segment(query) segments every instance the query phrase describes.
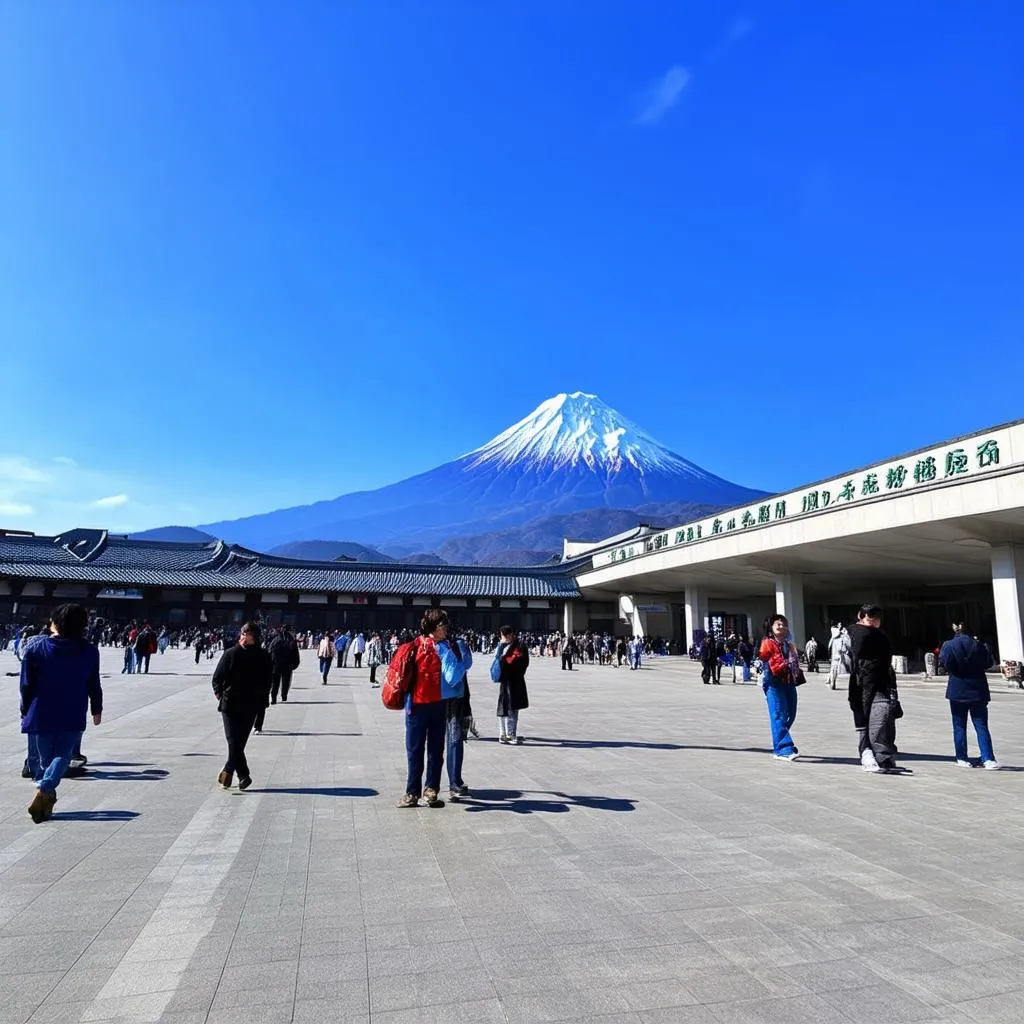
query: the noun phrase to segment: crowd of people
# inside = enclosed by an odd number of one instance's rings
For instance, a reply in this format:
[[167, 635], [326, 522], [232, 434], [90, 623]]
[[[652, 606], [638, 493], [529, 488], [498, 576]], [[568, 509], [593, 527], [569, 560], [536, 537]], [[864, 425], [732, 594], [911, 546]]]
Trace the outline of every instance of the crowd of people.
[[[297, 634], [286, 624], [265, 635], [259, 622], [243, 623], [234, 641], [200, 628], [173, 634], [146, 623], [120, 626], [90, 622], [87, 610], [77, 603], [55, 607], [44, 630], [19, 629], [15, 638], [20, 661], [20, 713], [28, 750], [23, 771], [38, 787], [28, 810], [35, 823], [51, 817], [60, 781], [75, 763], [84, 764], [81, 746], [88, 713], [98, 727], [103, 711], [98, 644], [118, 643], [126, 649], [125, 671], [147, 673], [152, 655], [174, 644], [195, 647], [196, 655], [223, 646], [211, 680], [223, 725], [228, 754], [217, 781], [222, 788], [248, 789], [252, 780], [245, 752], [250, 735], [262, 733], [268, 707], [288, 700], [293, 674], [302, 661], [300, 651], [315, 646], [322, 683], [327, 686], [332, 666], [361, 668], [365, 656], [371, 687], [381, 686], [376, 670], [387, 665], [383, 696], [385, 705], [404, 712], [408, 777], [398, 807], [445, 806], [440, 796], [442, 766], [447, 763], [450, 801], [471, 795], [463, 776], [465, 740], [476, 732], [467, 674], [475, 654], [491, 653], [490, 678], [498, 687], [496, 709], [499, 743], [520, 745], [519, 713], [530, 706], [525, 677], [532, 654], [561, 658], [564, 670], [575, 662], [639, 666], [646, 651], [659, 649], [657, 642], [598, 634], [533, 636], [505, 626], [496, 634], [456, 633], [444, 609], [430, 608], [423, 616], [418, 634], [343, 631]], [[833, 689], [844, 675], [861, 765], [866, 772], [897, 773], [896, 723], [902, 716], [890, 641], [882, 628], [882, 608], [865, 604], [850, 627], [837, 623], [831, 629], [829, 684]], [[755, 665], [767, 703], [774, 758], [792, 761], [800, 757], [792, 732], [797, 715], [799, 687], [817, 667], [816, 646], [800, 649], [782, 613], [765, 620], [763, 639], [755, 652], [746, 637], [706, 638], [699, 652], [705, 684], [719, 684], [723, 658], [732, 653], [733, 675], [741, 664], [746, 679]], [[946, 672], [956, 765], [969, 768], [967, 724], [973, 722], [982, 768], [999, 769], [988, 724], [990, 650], [962, 622], [953, 624], [953, 637], [941, 647], [935, 660]], [[2, 631], [7, 644], [12, 631]]]
[[[858, 755], [864, 772], [889, 774], [901, 771], [897, 762], [896, 723], [903, 716], [890, 641], [882, 628], [883, 609], [868, 603], [860, 608], [856, 622], [848, 627], [837, 622], [831, 630], [829, 684], [833, 689], [840, 674], [848, 674], [848, 697], [858, 741]], [[953, 637], [940, 648], [938, 660], [948, 674], [946, 697], [950, 705], [956, 765], [968, 768], [974, 766], [968, 757], [967, 722], [969, 717], [975, 729], [982, 768], [999, 770], [988, 725], [988, 706], [992, 697], [986, 672], [995, 664], [992, 652], [962, 623], [953, 623]], [[767, 703], [775, 759], [794, 761], [800, 755], [791, 733], [798, 707], [798, 687], [807, 680], [786, 616], [777, 614], [765, 620], [765, 635], [758, 652], [761, 669], [761, 683]], [[814, 660], [805, 648], [805, 659], [809, 666]]]

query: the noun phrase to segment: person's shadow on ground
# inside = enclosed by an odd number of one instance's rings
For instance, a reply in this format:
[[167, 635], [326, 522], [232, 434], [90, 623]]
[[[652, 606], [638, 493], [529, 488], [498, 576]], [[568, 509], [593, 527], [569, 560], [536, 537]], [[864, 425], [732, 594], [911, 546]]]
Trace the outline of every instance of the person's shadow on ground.
[[247, 793], [306, 795], [340, 797], [368, 797], [380, 795], [376, 789], [360, 787], [265, 787], [263, 788], [250, 788]]
[[84, 781], [93, 780], [138, 781], [156, 781], [166, 778], [169, 774], [168, 770], [157, 768], [146, 768], [139, 770], [123, 770], [103, 771], [100, 764], [90, 763], [79, 778]]
[[[623, 812], [635, 810], [636, 801], [632, 799], [597, 796], [572, 795], [555, 791], [484, 790], [474, 790], [470, 796], [459, 799], [458, 803], [466, 806], [467, 811], [473, 812], [490, 811], [508, 811], [519, 814], [542, 813], [568, 813], [573, 807], [607, 811]], [[546, 796], [554, 799], [537, 799]]]
[[51, 820], [104, 822], [105, 821], [126, 821], [139, 817], [139, 812], [124, 810], [83, 810], [64, 812], [54, 811], [51, 816]]
[[[613, 749], [629, 748], [659, 750], [680, 750], [685, 748], [681, 745], [672, 743], [645, 742], [637, 741], [593, 740], [558, 739], [543, 737], [535, 737], [531, 736], [525, 741], [528, 746], [555, 747], [574, 749], [608, 748]], [[493, 738], [496, 743], [498, 738]]]

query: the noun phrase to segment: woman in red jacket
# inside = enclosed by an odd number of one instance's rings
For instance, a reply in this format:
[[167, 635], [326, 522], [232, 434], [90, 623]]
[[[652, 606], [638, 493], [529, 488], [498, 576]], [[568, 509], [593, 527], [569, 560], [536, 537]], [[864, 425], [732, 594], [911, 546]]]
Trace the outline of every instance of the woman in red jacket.
[[[437, 607], [426, 610], [421, 621], [420, 636], [414, 641], [415, 677], [406, 700], [405, 716], [408, 771], [406, 790], [396, 805], [400, 808], [417, 807], [421, 794], [429, 807], [444, 807], [444, 802], [439, 797], [447, 725], [446, 702], [442, 687], [442, 679], [450, 684], [459, 681], [465, 673], [458, 656], [446, 642], [449, 625], [447, 613]], [[424, 755], [426, 759], [426, 785], [423, 785]]]

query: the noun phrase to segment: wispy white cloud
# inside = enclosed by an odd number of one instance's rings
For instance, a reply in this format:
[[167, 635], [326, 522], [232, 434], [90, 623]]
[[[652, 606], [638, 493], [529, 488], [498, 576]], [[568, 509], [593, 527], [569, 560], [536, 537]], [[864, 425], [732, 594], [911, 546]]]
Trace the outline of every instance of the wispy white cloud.
[[734, 19], [724, 34], [705, 56], [705, 63], [712, 63], [721, 59], [740, 41], [752, 32], [756, 26], [754, 21], [750, 18], [745, 16], [741, 16]]
[[669, 68], [651, 89], [645, 98], [644, 105], [637, 119], [640, 125], [654, 125], [661, 121], [678, 103], [691, 78], [690, 72], [684, 66], [676, 64]]
[[[642, 99], [642, 108], [636, 120], [639, 125], [652, 126], [661, 122], [672, 109], [678, 105], [685, 90], [693, 78], [693, 73], [682, 64], [673, 64], [647, 92]], [[754, 30], [756, 24], [750, 17], [740, 16], [732, 21], [725, 32], [705, 55], [702, 64], [706, 65], [721, 60], [733, 47]]]
[[15, 517], [24, 518], [33, 516], [35, 512], [34, 508], [30, 505], [13, 501], [5, 500], [0, 500], [0, 515], [7, 517]]
[[77, 467], [78, 463], [73, 458], [65, 456], [56, 456], [51, 460], [57, 464], [69, 467]]
[[93, 507], [106, 509], [119, 507], [125, 505], [129, 500], [129, 496], [125, 494], [117, 494], [98, 499], [92, 503]]
[[50, 475], [35, 465], [27, 458], [20, 456], [0, 456], [0, 486], [19, 484], [29, 484], [46, 483], [51, 479]]

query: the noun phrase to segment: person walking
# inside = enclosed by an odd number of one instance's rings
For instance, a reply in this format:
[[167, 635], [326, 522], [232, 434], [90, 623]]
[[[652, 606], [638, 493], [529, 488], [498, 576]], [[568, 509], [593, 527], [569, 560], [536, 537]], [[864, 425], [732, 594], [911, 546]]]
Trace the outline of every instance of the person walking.
[[573, 671], [574, 641], [571, 635], [564, 638], [561, 650], [561, 670]]
[[992, 653], [972, 635], [964, 622], [952, 624], [954, 636], [943, 644], [938, 660], [948, 673], [946, 697], [950, 704], [956, 764], [961, 767], [973, 767], [968, 755], [967, 718], [969, 714], [976, 733], [982, 767], [988, 770], [998, 770], [1002, 767], [996, 759], [988, 723], [988, 707], [991, 700], [991, 693], [986, 673], [993, 663]]
[[794, 761], [798, 759], [798, 750], [791, 736], [791, 729], [797, 714], [798, 699], [797, 687], [802, 680], [798, 654], [789, 636], [789, 625], [786, 616], [777, 613], [765, 621], [765, 635], [760, 647], [759, 656], [762, 663], [762, 688], [768, 704], [774, 759]]
[[[412, 683], [407, 694], [405, 708], [407, 779], [405, 792], [396, 804], [400, 809], [417, 807], [422, 795], [428, 807], [444, 807], [444, 801], [439, 797], [446, 733], [446, 703], [442, 680], [450, 687], [456, 687], [466, 670], [448, 645], [443, 643], [447, 636], [449, 625], [447, 613], [440, 608], [430, 608], [423, 615], [420, 625], [420, 635], [414, 640], [408, 656], [413, 660]], [[426, 756], [426, 782], [424, 786], [424, 760]]]
[[138, 633], [134, 644], [136, 672], [148, 674], [152, 655], [156, 652], [157, 646], [156, 634], [147, 622]]
[[715, 636], [710, 632], [705, 635], [701, 652], [702, 671], [701, 675], [704, 684], [719, 684], [718, 672], [720, 672], [719, 649]]
[[81, 604], [61, 604], [52, 612], [49, 635], [23, 649], [20, 680], [21, 731], [34, 740], [35, 758], [32, 768], [40, 773], [37, 790], [27, 810], [34, 823], [38, 824], [50, 819], [57, 798], [57, 788], [81, 742], [86, 726], [86, 711], [91, 712], [93, 724], [98, 726], [102, 721], [103, 697], [99, 671], [99, 650], [85, 640], [89, 612]]
[[520, 711], [529, 708], [528, 692], [524, 675], [529, 665], [529, 653], [525, 645], [518, 640], [512, 626], [506, 625], [500, 628], [500, 639], [495, 655], [495, 660], [499, 666], [500, 674], [497, 710], [500, 743], [519, 745], [523, 744], [523, 738], [518, 733], [518, 720]]
[[836, 690], [839, 674], [848, 674], [851, 669], [850, 639], [849, 634], [845, 627], [837, 623], [830, 630], [831, 635], [829, 643], [830, 663], [830, 670], [826, 683], [832, 690]]
[[384, 655], [383, 642], [379, 633], [374, 633], [371, 637], [366, 650], [367, 660], [367, 664], [370, 670], [370, 685], [374, 688], [379, 688], [380, 684], [376, 678], [376, 672], [378, 667], [384, 663]]
[[268, 648], [273, 664], [273, 672], [270, 696], [270, 704], [276, 704], [279, 693], [282, 702], [287, 702], [293, 674], [298, 668], [301, 662], [299, 648], [290, 626], [286, 624], [274, 638]]
[[336, 659], [336, 664], [339, 669], [346, 667], [345, 663], [346, 659], [346, 650], [349, 640], [348, 634], [344, 633], [339, 633], [335, 639]]
[[248, 789], [252, 782], [245, 748], [260, 709], [266, 709], [269, 699], [273, 669], [271, 657], [261, 645], [260, 627], [255, 622], [245, 622], [239, 634], [238, 643], [222, 653], [213, 675], [212, 686], [222, 718], [227, 747], [227, 759], [217, 779], [220, 789], [229, 790], [237, 773], [239, 790]]
[[[452, 656], [458, 660], [462, 675], [461, 679], [450, 682], [442, 675], [442, 692], [446, 699], [446, 764], [449, 783], [449, 798], [453, 803], [469, 796], [470, 792], [462, 776], [466, 735], [472, 721], [472, 714], [467, 671], [472, 665], [472, 655], [469, 644], [462, 637], [453, 642], [444, 642], [450, 649]], [[447, 675], [453, 678], [456, 673], [450, 671]]]
[[859, 744], [862, 766], [867, 772], [890, 773], [898, 770], [895, 759], [896, 747], [896, 719], [902, 712], [899, 703], [895, 675], [892, 665], [892, 647], [887, 635], [881, 630], [882, 608], [874, 604], [865, 604], [859, 609], [857, 622], [849, 629], [851, 668], [849, 684], [849, 701], [856, 726], [861, 735]]
[[818, 645], [815, 637], [811, 636], [807, 641], [805, 648], [805, 655], [807, 667], [807, 671], [817, 673], [818, 669], [817, 655]]
[[362, 658], [365, 651], [366, 641], [363, 633], [359, 632], [351, 642], [354, 665], [357, 669], [362, 667]]
[[324, 634], [319, 643], [317, 650], [317, 655], [319, 659], [319, 666], [322, 679], [322, 684], [326, 686], [328, 682], [328, 678], [336, 653], [336, 648], [328, 632]]

